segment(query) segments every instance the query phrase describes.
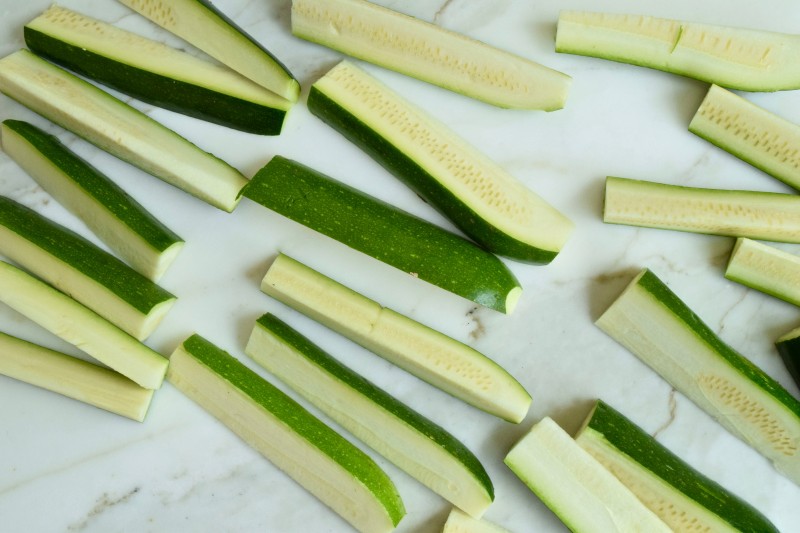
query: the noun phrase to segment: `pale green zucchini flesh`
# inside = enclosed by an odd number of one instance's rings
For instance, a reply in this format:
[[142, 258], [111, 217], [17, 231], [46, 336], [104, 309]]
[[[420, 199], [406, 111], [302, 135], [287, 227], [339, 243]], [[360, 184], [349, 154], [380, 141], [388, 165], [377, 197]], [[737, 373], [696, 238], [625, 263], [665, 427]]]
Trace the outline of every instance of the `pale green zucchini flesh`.
[[608, 177], [606, 181], [603, 220], [608, 223], [699, 233], [794, 243], [800, 243], [800, 196], [787, 194], [755, 191], [710, 189], [663, 184], [646, 181], [614, 177]]
[[70, 150], [55, 137], [26, 122], [14, 120], [5, 120], [0, 128], [3, 150], [47, 192], [61, 204], [83, 221], [92, 232], [119, 256], [137, 271], [154, 281], [159, 279], [169, 267], [184, 245], [183, 240], [168, 228], [110, 179]]
[[266, 314], [257, 320], [244, 352], [355, 436], [429, 488], [474, 517], [479, 519], [494, 499], [493, 485], [481, 463], [462, 443], [435, 423], [413, 410], [338, 361], [289, 326], [272, 315]]
[[291, 106], [289, 101], [221, 65], [200, 59], [190, 54], [119, 28], [60, 6], [53, 6], [24, 26], [25, 42], [31, 51], [68, 69], [148, 103], [200, 119], [247, 132], [266, 135], [276, 135], [280, 133], [286, 113]]
[[569, 76], [529, 60], [435, 25], [362, 0], [293, 0], [291, 22], [294, 35], [353, 56], [500, 107], [549, 110], [562, 109], [566, 100], [571, 80]]
[[800, 328], [796, 328], [785, 334], [776, 340], [776, 347], [787, 369], [794, 380], [798, 387], [800, 387]]
[[491, 414], [516, 423], [525, 418], [531, 402], [531, 397], [518, 381], [496, 363], [476, 350], [416, 321], [391, 310], [295, 260], [280, 253], [269, 268], [261, 283], [261, 291], [303, 313], [425, 381], [474, 406]]
[[42, 347], [0, 332], [0, 374], [10, 377], [140, 422], [145, 419], [154, 393], [153, 389], [145, 389], [114, 371], [68, 355]]
[[199, 49], [228, 67], [290, 102], [297, 102], [300, 89], [299, 84], [283, 64], [263, 46], [207, 0], [120, 0], [120, 2]]
[[771, 295], [793, 304], [800, 306], [800, 257], [772, 246], [749, 239], [739, 238], [736, 242], [728, 262], [725, 274], [726, 278]]
[[395, 486], [383, 470], [367, 455], [317, 418], [288, 396], [235, 358], [200, 336], [195, 334], [184, 341], [171, 355], [167, 380], [270, 461], [362, 533], [388, 533], [396, 527], [406, 512]]
[[716, 85], [712, 85], [689, 125], [689, 131], [796, 189], [800, 189], [800, 126], [758, 106], [738, 95]]
[[556, 37], [556, 51], [600, 58], [652, 68], [693, 78], [731, 88], [750, 91], [772, 91], [800, 88], [800, 67], [795, 59], [800, 50], [800, 36], [767, 31], [698, 23], [642, 15], [605, 13], [582, 11], [562, 11], [559, 16]]
[[596, 322], [597, 326], [647, 364], [675, 388], [697, 404], [734, 435], [746, 442], [772, 462], [777, 470], [796, 483], [800, 485], [800, 403], [775, 380], [725, 343], [676, 295], [651, 271], [644, 269]]
[[577, 533], [641, 531], [651, 533], [672, 531], [657, 516], [640, 502], [633, 493], [578, 444], [549, 417], [545, 417], [531, 428], [512, 448], [503, 461], [562, 521], [570, 530]]
[[240, 172], [139, 111], [89, 83], [51, 64], [26, 50], [20, 50], [0, 60], [0, 91], [48, 119], [114, 155], [214, 206], [229, 212], [238, 204], [240, 191], [248, 181]]
[[477, 519], [472, 517], [461, 511], [457, 508], [452, 508], [442, 529], [442, 533], [510, 533], [508, 530], [494, 523], [484, 519]]
[[154, 330], [175, 302], [175, 297], [113, 256], [72, 231], [5, 197], [0, 196], [0, 253], [6, 257], [73, 298], [137, 339], [142, 341]]
[[168, 364], [168, 360], [78, 302], [14, 266], [0, 260], [0, 301], [86, 353], [144, 388], [157, 389], [162, 383]]
[[704, 531], [725, 532], [752, 531], [777, 533], [777, 529], [767, 518], [746, 502], [696, 470], [666, 448], [619, 412], [601, 400], [598, 400], [575, 438], [576, 442], [611, 472], [674, 531]]
[[512, 312], [521, 294], [521, 287], [509, 268], [495, 256], [463, 238], [353, 188], [292, 160], [277, 155], [253, 177], [243, 192], [244, 196], [278, 213], [402, 271], [483, 306], [508, 314]]
[[343, 61], [313, 84], [308, 99], [308, 107], [312, 112], [356, 144], [448, 218], [467, 235], [492, 253], [530, 263], [548, 263], [558, 254], [572, 233], [572, 222], [500, 166], [464, 140], [449, 128], [353, 64]]

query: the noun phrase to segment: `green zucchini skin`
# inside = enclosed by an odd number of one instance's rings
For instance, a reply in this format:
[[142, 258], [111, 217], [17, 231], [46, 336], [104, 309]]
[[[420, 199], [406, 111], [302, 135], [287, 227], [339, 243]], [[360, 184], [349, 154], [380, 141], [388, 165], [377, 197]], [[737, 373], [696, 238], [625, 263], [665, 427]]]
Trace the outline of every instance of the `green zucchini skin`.
[[413, 410], [351, 369], [347, 367], [274, 315], [268, 313], [261, 316], [257, 321], [257, 325], [269, 332], [330, 375], [377, 404], [401, 421], [415, 429], [419, 434], [434, 442], [465, 465], [486, 492], [490, 500], [494, 500], [494, 489], [491, 480], [477, 457], [457, 439], [434, 422]]
[[[120, 260], [96, 246], [78, 234], [50, 220], [30, 209], [4, 196], [0, 196], [0, 224], [77, 271], [81, 272], [106, 288], [140, 312], [146, 314], [157, 305], [176, 297], [127, 265]], [[17, 256], [12, 249], [7, 249], [0, 240], [0, 252], [17, 262]]]
[[147, 103], [199, 119], [245, 132], [263, 135], [278, 135], [281, 131], [286, 113], [283, 109], [271, 108], [187, 82], [165, 76], [120, 62], [84, 48], [76, 46], [26, 26], [24, 30], [25, 42], [29, 49], [38, 55], [75, 72]]
[[510, 236], [485, 220], [453, 193], [397, 147], [318, 89], [312, 85], [309, 93], [307, 104], [310, 111], [363, 150], [385, 168], [408, 186], [479, 244], [493, 253], [526, 263], [547, 264], [557, 256], [558, 252], [535, 247]]
[[65, 146], [58, 138], [25, 121], [6, 119], [3, 124], [21, 136], [37, 150], [70, 177], [75, 184], [112, 212], [114, 216], [129, 227], [134, 228], [137, 234], [153, 249], [161, 252], [178, 243], [182, 243], [183, 239], [146, 211], [144, 207], [114, 182]]
[[800, 388], [800, 329], [796, 329], [777, 340], [775, 344], [784, 364], [798, 386]]
[[[695, 501], [740, 531], [771, 532], [777, 533], [778, 529], [756, 509], [746, 502], [728, 491], [722, 486], [698, 472], [615, 409], [599, 399], [586, 426], [600, 435], [617, 450], [660, 478], [666, 483]], [[685, 475], [686, 471], [692, 471], [692, 476]]]
[[297, 162], [276, 156], [255, 175], [243, 191], [244, 196], [280, 214], [343, 243], [348, 246], [460, 296], [501, 312], [510, 313], [521, 289], [515, 277], [497, 257], [476, 246], [465, 239], [354, 189]]

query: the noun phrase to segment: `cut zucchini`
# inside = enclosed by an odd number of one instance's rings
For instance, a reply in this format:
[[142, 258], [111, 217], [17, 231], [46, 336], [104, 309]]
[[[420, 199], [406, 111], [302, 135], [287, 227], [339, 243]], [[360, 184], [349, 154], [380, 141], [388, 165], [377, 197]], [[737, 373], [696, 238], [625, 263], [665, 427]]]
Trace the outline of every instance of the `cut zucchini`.
[[599, 399], [575, 438], [576, 442], [610, 471], [674, 531], [755, 532], [779, 532], [772, 523], [753, 507], [693, 468], [663, 446], [620, 413]]
[[787, 369], [794, 380], [798, 387], [800, 387], [800, 328], [796, 328], [777, 339], [776, 343], [776, 347]]
[[192, 335], [177, 348], [171, 356], [167, 378], [170, 382], [321, 501], [330, 507], [358, 530], [365, 533], [387, 533], [393, 530], [405, 513], [403, 503], [393, 483], [382, 469], [367, 455], [318, 419], [289, 397], [229, 354], [198, 335]]
[[726, 278], [771, 295], [796, 305], [800, 306], [800, 257], [774, 247], [759, 242], [744, 238], [739, 238], [736, 242], [728, 263], [725, 274]]
[[239, 192], [248, 181], [235, 169], [144, 114], [91, 84], [51, 64], [26, 50], [20, 50], [0, 60], [0, 91], [48, 119], [80, 136], [104, 150], [179, 188], [225, 211], [233, 211], [239, 200]]
[[556, 110], [564, 107], [571, 80], [569, 76], [526, 59], [432, 24], [362, 0], [293, 0], [291, 20], [293, 35], [334, 49], [344, 53], [500, 107], [548, 110]]
[[800, 243], [800, 196], [787, 194], [753, 191], [708, 189], [664, 184], [609, 176], [606, 181], [603, 221], [609, 223], [708, 234], [794, 243]]
[[299, 95], [300, 87], [289, 71], [263, 46], [249, 35], [207, 0], [120, 0], [120, 2], [191, 44], [247, 78], [277, 94], [290, 102], [296, 102]]
[[276, 156], [254, 176], [243, 192], [244, 196], [280, 214], [416, 277], [481, 305], [506, 313], [512, 313], [522, 290], [516, 278], [497, 257], [456, 235], [365, 194], [296, 162]]
[[712, 330], [651, 271], [644, 269], [596, 322], [601, 329], [651, 367], [676, 389], [688, 397], [730, 431], [772, 461], [777, 470], [796, 483], [800, 485], [800, 403], [777, 382], [743, 356], [724, 343]]
[[423, 484], [472, 516], [479, 519], [494, 499], [493, 485], [481, 463], [465, 446], [449, 433], [342, 364], [287, 325], [272, 315], [264, 314], [256, 323], [247, 344], [245, 353], [301, 395], [348, 431]]
[[517, 423], [526, 417], [532, 398], [519, 383], [501, 367], [478, 351], [445, 335], [381, 305], [285, 255], [279, 254], [268, 270], [261, 283], [261, 291], [307, 315], [427, 382], [478, 408], [507, 420]]
[[74, 357], [42, 347], [0, 332], [0, 374], [13, 378], [137, 421], [144, 421], [154, 393], [152, 389], [142, 388], [116, 372]]
[[549, 417], [545, 417], [515, 444], [505, 458], [505, 463], [564, 523], [572, 532], [667, 532], [671, 531], [661, 520], [638, 500], [634, 494], [587, 452], [576, 444], [574, 440]]
[[73, 299], [8, 263], [0, 261], [0, 301], [86, 353], [147, 389], [156, 389], [160, 387], [169, 362], [162, 356]]
[[111, 180], [67, 148], [55, 137], [26, 122], [14, 120], [5, 120], [0, 127], [3, 150], [23, 168], [38, 184], [61, 204], [79, 218], [107, 245], [138, 272], [153, 280], [158, 280], [171, 264], [183, 246], [183, 240], [159, 221]]
[[457, 508], [452, 508], [442, 529], [442, 533], [510, 533], [509, 531], [493, 523], [483, 519], [478, 519], [471, 517]]
[[175, 297], [116, 258], [70, 230], [5, 197], [0, 196], [0, 253], [81, 303], [124, 331], [140, 340], [145, 339], [157, 326], [175, 302]]
[[771, 91], [800, 88], [800, 69], [795, 58], [800, 51], [800, 36], [773, 32], [696, 23], [648, 16], [577, 11], [562, 11], [559, 16], [556, 37], [556, 51], [595, 57], [657, 69], [736, 89], [752, 91]]
[[23, 27], [27, 47], [36, 54], [82, 75], [148, 103], [187, 115], [246, 132], [267, 135], [279, 135], [291, 102], [218, 64], [205, 61], [187, 53], [59, 6], [53, 6]]
[[489, 251], [516, 260], [532, 263], [548, 263], [557, 255], [572, 233], [573, 223], [499, 166], [470, 145], [446, 126], [400, 96], [361, 69], [345, 60], [312, 85], [307, 105], [312, 112], [356, 144], [448, 218], [466, 234]]
[[689, 131], [717, 146], [796, 189], [800, 188], [800, 126], [784, 119], [723, 88], [712, 85], [689, 125]]

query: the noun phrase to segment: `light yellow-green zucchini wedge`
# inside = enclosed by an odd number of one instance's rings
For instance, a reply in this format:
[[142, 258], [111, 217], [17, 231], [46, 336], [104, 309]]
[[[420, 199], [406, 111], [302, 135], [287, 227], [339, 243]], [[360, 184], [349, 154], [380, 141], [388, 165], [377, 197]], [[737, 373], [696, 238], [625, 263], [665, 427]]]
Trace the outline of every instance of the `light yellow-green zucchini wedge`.
[[442, 533], [511, 533], [506, 529], [485, 519], [476, 519], [463, 512], [457, 508], [452, 508], [442, 529]]
[[726, 278], [796, 305], [800, 306], [800, 257], [796, 255], [769, 245], [746, 238], [739, 238], [736, 242], [728, 262], [725, 274]]
[[514, 423], [520, 422], [527, 414], [531, 401], [530, 395], [510, 374], [493, 361], [476, 350], [416, 321], [383, 306], [284, 254], [279, 254], [269, 268], [261, 283], [262, 291], [350, 339], [412, 374], [477, 408]]
[[117, 372], [91, 363], [23, 340], [0, 332], [0, 374], [10, 377], [140, 422], [144, 420], [155, 390], [142, 388]]
[[500, 107], [511, 108], [537, 109], [550, 111], [562, 108], [566, 101], [571, 80], [569, 76], [529, 60], [435, 25], [363, 0], [292, 0], [292, 32], [297, 36], [353, 56]]

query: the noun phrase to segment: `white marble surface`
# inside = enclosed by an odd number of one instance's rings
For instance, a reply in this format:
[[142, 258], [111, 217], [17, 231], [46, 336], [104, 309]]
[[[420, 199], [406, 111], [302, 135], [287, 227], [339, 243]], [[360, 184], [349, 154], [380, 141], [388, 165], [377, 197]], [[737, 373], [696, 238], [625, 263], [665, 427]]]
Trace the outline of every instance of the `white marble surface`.
[[[601, 220], [603, 177], [613, 175], [700, 186], [788, 191], [783, 185], [688, 133], [687, 126], [707, 87], [702, 83], [636, 67], [553, 52], [555, 22], [560, 8], [633, 12], [790, 32], [798, 28], [800, 5], [793, 0], [632, 1], [418, 0], [381, 0], [386, 4], [541, 62], [575, 78], [566, 108], [552, 113], [501, 110], [369, 65], [367, 70], [451, 126], [572, 218], [578, 226], [573, 239], [553, 264], [543, 267], [508, 263], [525, 288], [518, 310], [511, 317], [482, 309], [367, 258], [244, 200], [233, 214], [225, 214], [109, 156], [0, 95], [0, 119], [19, 118], [44, 126], [113, 178], [187, 240], [187, 245], [161, 283], [180, 300], [147, 344], [166, 355], [194, 331], [244, 359], [243, 346], [255, 318], [269, 309], [334, 354], [460, 438], [483, 462], [495, 484], [497, 499], [485, 517], [514, 531], [561, 531], [565, 528], [501, 463], [506, 451], [536, 421], [547, 414], [573, 432], [596, 397], [611, 403], [691, 464], [759, 508], [784, 532], [800, 532], [800, 490], [592, 324], [638, 269], [649, 266], [723, 337], [795, 394], [799, 393], [773, 348], [774, 338], [800, 324], [799, 309], [725, 280], [722, 274], [732, 243], [731, 239], [604, 225]], [[220, 531], [337, 532], [350, 530], [344, 522], [167, 383], [157, 394], [146, 422], [139, 424], [0, 376], [0, 532], [95, 531]], [[521, 425], [508, 424], [461, 404], [266, 297], [257, 288], [269, 261], [280, 249], [394, 308], [476, 347], [509, 369], [534, 396], [532, 410]], [[301, 103], [291, 112], [282, 135], [274, 138], [242, 134], [132, 102], [141, 109], [242, 170], [249, 178], [275, 153], [294, 158], [437, 223], [448, 224], [376, 164], [309, 113], [303, 103], [309, 85], [341, 56], [289, 35], [289, 0], [219, 0], [216, 5], [273, 50], [297, 76], [304, 89]], [[439, 532], [450, 507], [444, 501], [377, 456], [398, 486], [409, 510], [398, 531]], [[0, 191], [87, 235], [86, 229], [52, 200], [6, 156], [0, 152]], [[21, 25], [46, 7], [51, 0], [0, 1], [0, 55], [22, 47]], [[173, 44], [180, 43], [111, 0], [69, 0], [63, 4]], [[0, 329], [69, 352], [76, 351], [9, 310], [1, 308]], [[752, 100], [800, 123], [800, 93], [751, 94]]]

